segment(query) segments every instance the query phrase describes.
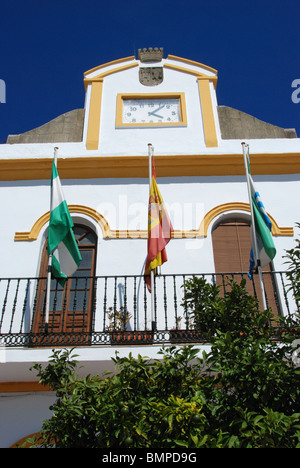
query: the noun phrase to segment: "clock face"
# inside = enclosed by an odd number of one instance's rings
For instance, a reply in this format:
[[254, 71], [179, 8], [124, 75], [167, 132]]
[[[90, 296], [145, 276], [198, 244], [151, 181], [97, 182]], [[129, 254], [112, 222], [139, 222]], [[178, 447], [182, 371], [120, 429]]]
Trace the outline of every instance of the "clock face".
[[143, 99], [137, 98], [135, 99], [124, 99], [123, 103], [122, 120], [124, 124], [156, 124], [164, 123], [169, 124], [181, 122], [180, 107], [180, 98], [145, 98]]

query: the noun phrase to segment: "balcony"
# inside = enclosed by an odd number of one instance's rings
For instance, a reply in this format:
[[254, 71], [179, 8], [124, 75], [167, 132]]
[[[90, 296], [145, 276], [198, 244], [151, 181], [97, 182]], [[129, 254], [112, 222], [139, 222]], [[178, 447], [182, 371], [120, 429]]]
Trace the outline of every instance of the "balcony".
[[[51, 280], [51, 296], [48, 328], [45, 323], [45, 302], [46, 278], [0, 278], [0, 347], [69, 347], [88, 346], [99, 347], [103, 346], [142, 345], [173, 343], [204, 343], [206, 339], [200, 332], [195, 330], [182, 304], [184, 293], [184, 282], [194, 275], [162, 275], [155, 278], [154, 293], [154, 308], [151, 307], [151, 296], [146, 288], [143, 276], [113, 276], [73, 277], [68, 279], [65, 288], [61, 288], [55, 280]], [[283, 315], [292, 315], [298, 308], [288, 285], [286, 274], [282, 272], [263, 272], [267, 298], [267, 305], [271, 307], [274, 314]], [[220, 285], [221, 293], [228, 291], [228, 279], [233, 278], [238, 282], [247, 277], [247, 289], [249, 293], [260, 298], [260, 292], [257, 279], [250, 281], [245, 273], [227, 273], [217, 274], [197, 274], [211, 282]]]

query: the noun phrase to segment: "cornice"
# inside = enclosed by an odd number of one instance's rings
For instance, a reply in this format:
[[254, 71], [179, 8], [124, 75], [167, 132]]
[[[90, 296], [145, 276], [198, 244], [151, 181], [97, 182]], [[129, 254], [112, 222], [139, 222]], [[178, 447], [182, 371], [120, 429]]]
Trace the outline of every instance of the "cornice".
[[202, 63], [200, 63], [196, 61], [168, 54], [168, 59], [173, 60], [179, 61], [185, 63], [199, 67], [203, 68], [213, 73], [217, 73], [219, 72], [215, 69], [209, 66]]
[[[58, 158], [58, 167], [61, 179], [121, 178], [148, 178], [148, 156], [136, 156], [98, 156]], [[158, 177], [205, 176], [233, 176], [246, 174], [242, 154], [198, 154], [190, 155], [155, 155], [155, 162]], [[52, 158], [26, 158], [22, 159], [0, 159], [0, 180], [5, 181], [30, 180], [37, 180], [50, 179], [51, 175]], [[251, 154], [251, 171], [253, 175], [269, 175], [292, 174], [300, 173], [300, 153], [272, 154]]]
[[135, 56], [130, 56], [126, 57], [114, 60], [100, 65], [86, 71], [84, 74], [85, 77], [92, 73], [107, 67], [129, 61], [135, 60]]

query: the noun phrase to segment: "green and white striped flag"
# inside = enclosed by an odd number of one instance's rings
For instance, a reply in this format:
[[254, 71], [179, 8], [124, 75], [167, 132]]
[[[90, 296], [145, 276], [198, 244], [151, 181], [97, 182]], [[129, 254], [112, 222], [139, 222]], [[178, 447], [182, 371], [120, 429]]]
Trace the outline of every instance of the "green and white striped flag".
[[52, 167], [51, 188], [51, 205], [50, 220], [48, 234], [48, 243], [47, 247], [48, 255], [52, 254], [52, 266], [51, 268], [52, 274], [59, 282], [63, 287], [68, 276], [72, 276], [79, 266], [81, 259], [81, 255], [72, 229], [74, 225], [66, 202], [63, 193], [56, 165], [54, 159]]
[[[276, 254], [276, 250], [271, 232], [272, 226], [270, 218], [267, 214], [259, 193], [256, 190], [251, 176], [249, 176], [254, 216], [255, 234], [256, 238], [257, 252], [260, 262], [260, 266], [263, 267], [269, 264], [274, 258]], [[254, 259], [253, 244], [250, 254], [249, 278], [252, 279], [252, 271], [256, 268], [258, 259]], [[253, 237], [252, 239], [252, 245], [253, 243]]]
[[[250, 255], [250, 263], [248, 276], [251, 280], [253, 271], [257, 266], [258, 260], [260, 261], [260, 266], [263, 267], [269, 264], [274, 258], [276, 254], [276, 250], [271, 232], [272, 224], [262, 201], [259, 193], [256, 189], [251, 175], [249, 149], [247, 144], [246, 151], [246, 157], [247, 167], [246, 167], [249, 186], [253, 209], [253, 215], [254, 219], [251, 220], [253, 229], [251, 231], [252, 245]], [[255, 258], [254, 251], [254, 243], [256, 247], [258, 258]]]

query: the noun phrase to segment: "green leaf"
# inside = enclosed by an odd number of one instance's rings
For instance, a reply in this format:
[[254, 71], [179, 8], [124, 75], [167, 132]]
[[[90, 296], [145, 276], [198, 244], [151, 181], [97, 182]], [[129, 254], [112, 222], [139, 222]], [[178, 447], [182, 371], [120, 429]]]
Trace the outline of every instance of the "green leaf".
[[238, 437], [234, 435], [232, 435], [229, 439], [228, 443], [228, 447], [231, 448], [235, 445], [238, 440]]
[[175, 441], [176, 445], [182, 446], [188, 448], [188, 443], [184, 441], [180, 440], [175, 440], [174, 443]]
[[254, 425], [258, 425], [259, 422], [263, 419], [263, 415], [258, 415], [254, 418], [253, 423]]

